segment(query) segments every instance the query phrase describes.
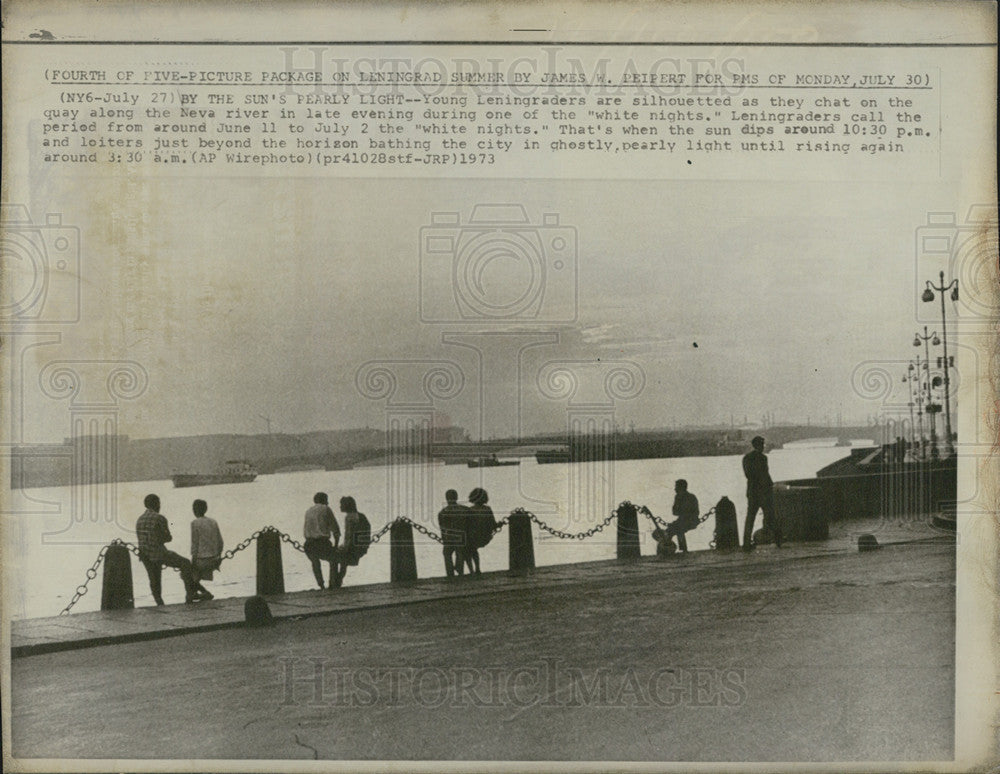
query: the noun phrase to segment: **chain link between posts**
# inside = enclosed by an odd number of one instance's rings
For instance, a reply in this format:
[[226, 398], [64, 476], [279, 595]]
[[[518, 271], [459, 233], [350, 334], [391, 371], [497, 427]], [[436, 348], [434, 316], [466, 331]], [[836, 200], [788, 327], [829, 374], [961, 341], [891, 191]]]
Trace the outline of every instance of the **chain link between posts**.
[[[624, 507], [637, 507], [625, 500], [601, 522], [585, 531], [572, 533], [551, 527], [533, 513], [522, 508], [516, 508], [507, 516], [498, 521], [493, 531], [494, 536], [508, 525], [511, 517], [517, 515], [525, 515], [542, 530], [559, 539], [585, 540], [602, 531], [618, 516], [618, 510]], [[97, 577], [98, 570], [111, 546], [122, 545], [138, 558], [139, 550], [136, 545], [117, 538], [101, 548], [93, 564], [86, 572], [86, 581], [77, 587], [72, 598], [59, 615], [68, 614], [73, 607], [88, 591], [89, 582]], [[300, 552], [305, 553], [305, 547], [290, 535], [272, 526], [266, 526], [256, 531], [232, 548], [223, 553], [222, 560], [232, 559], [236, 554], [246, 549], [265, 532], [276, 532], [281, 540]], [[370, 537], [369, 546], [378, 543], [397, 521], [408, 523], [419, 532], [443, 545], [443, 537], [408, 517], [403, 516], [388, 522]], [[666, 529], [668, 522], [656, 516], [645, 506], [638, 506], [637, 511], [647, 516], [657, 528]], [[699, 518], [699, 525], [709, 519], [716, 512], [715, 506]]]

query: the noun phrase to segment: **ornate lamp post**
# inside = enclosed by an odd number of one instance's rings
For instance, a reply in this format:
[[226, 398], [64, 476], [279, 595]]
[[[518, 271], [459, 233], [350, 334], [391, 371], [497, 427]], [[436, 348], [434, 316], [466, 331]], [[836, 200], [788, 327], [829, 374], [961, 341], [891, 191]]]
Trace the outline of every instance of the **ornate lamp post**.
[[927, 326], [924, 326], [924, 334], [916, 333], [914, 338], [913, 345], [918, 348], [923, 342], [925, 350], [924, 372], [925, 383], [921, 386], [919, 371], [919, 354], [918, 358], [918, 389], [922, 386], [926, 388], [926, 399], [925, 410], [930, 416], [931, 450], [932, 457], [936, 458], [938, 454], [935, 414], [940, 411], [940, 406], [934, 403], [931, 388], [929, 346], [930, 342], [937, 347], [941, 342], [936, 333], [927, 334]]
[[945, 286], [944, 279], [944, 272], [940, 271], [940, 285], [934, 285], [930, 280], [926, 281], [926, 287], [921, 297], [923, 302], [934, 302], [936, 293], [940, 293], [941, 302], [943, 354], [945, 398], [946, 428], [947, 439], [946, 448], [949, 456], [954, 454], [953, 438], [950, 417], [950, 363], [947, 352], [946, 331], [945, 293], [949, 291], [952, 301], [958, 301], [958, 280], [955, 279]]
[[[914, 362], [910, 361], [907, 372], [901, 378], [902, 383], [908, 383], [910, 399], [908, 403], [910, 418], [910, 439], [911, 453], [915, 459], [919, 452], [919, 447], [917, 443], [917, 438], [922, 438], [922, 413], [920, 410], [920, 406], [917, 402], [919, 399], [919, 388], [915, 389], [915, 380], [914, 373], [915, 367]], [[918, 404], [918, 416], [921, 420], [920, 435], [917, 435], [917, 427], [914, 417], [914, 406]]]

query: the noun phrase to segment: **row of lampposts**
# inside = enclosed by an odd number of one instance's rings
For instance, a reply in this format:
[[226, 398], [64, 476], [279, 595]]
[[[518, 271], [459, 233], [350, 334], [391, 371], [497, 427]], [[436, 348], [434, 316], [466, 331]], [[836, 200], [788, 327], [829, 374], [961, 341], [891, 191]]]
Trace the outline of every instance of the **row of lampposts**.
[[[932, 460], [940, 457], [936, 428], [936, 415], [942, 411], [942, 405], [934, 400], [932, 389], [944, 386], [945, 441], [944, 448], [946, 456], [954, 455], [954, 439], [952, 431], [950, 411], [950, 371], [954, 363], [953, 357], [949, 358], [947, 348], [945, 294], [950, 292], [951, 300], [958, 301], [958, 280], [944, 284], [944, 271], [940, 271], [940, 285], [935, 285], [928, 280], [921, 298], [923, 302], [933, 302], [939, 293], [941, 298], [942, 331], [939, 339], [936, 331], [929, 333], [926, 325], [922, 334], [915, 332], [913, 344], [915, 348], [924, 345], [924, 358], [922, 362], [918, 352], [915, 361], [911, 361], [902, 380], [910, 385], [911, 445], [915, 452], [923, 456], [923, 415], [927, 414], [930, 419], [930, 453]], [[938, 368], [943, 372], [943, 376], [932, 375], [929, 345], [943, 346], [943, 357], [938, 358]], [[917, 422], [914, 426], [914, 406], [917, 410]]]

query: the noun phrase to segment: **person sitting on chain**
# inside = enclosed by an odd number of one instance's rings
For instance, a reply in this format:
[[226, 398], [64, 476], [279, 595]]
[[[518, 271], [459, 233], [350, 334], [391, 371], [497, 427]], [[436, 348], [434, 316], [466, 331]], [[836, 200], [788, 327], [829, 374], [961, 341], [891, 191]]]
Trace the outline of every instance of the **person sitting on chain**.
[[362, 555], [367, 552], [371, 532], [370, 523], [365, 515], [358, 512], [355, 499], [351, 496], [343, 496], [339, 503], [340, 510], [344, 515], [344, 544], [334, 551], [335, 560], [331, 567], [332, 572], [331, 583], [338, 587], [342, 586], [348, 566], [357, 566]]
[[478, 549], [484, 547], [490, 542], [497, 527], [497, 523], [492, 510], [487, 504], [489, 499], [488, 494], [485, 489], [477, 487], [470, 492], [469, 499], [471, 506], [465, 516], [465, 533], [464, 550], [460, 553], [459, 563], [463, 562], [467, 565], [469, 573], [477, 576], [481, 575], [480, 560]]
[[202, 580], [213, 580], [214, 572], [220, 568], [224, 543], [217, 521], [206, 515], [208, 508], [206, 500], [196, 499], [191, 506], [195, 517], [191, 523], [191, 550], [192, 564], [194, 568], [198, 594], [201, 599], [210, 600], [214, 597], [201, 583]]
[[687, 553], [688, 549], [686, 541], [685, 533], [697, 527], [700, 522], [700, 513], [698, 500], [694, 494], [688, 491], [688, 482], [683, 479], [678, 479], [675, 483], [675, 497], [672, 509], [672, 514], [677, 517], [675, 521], [668, 523], [665, 534], [668, 540], [676, 535], [678, 546], [678, 550], [683, 553]]

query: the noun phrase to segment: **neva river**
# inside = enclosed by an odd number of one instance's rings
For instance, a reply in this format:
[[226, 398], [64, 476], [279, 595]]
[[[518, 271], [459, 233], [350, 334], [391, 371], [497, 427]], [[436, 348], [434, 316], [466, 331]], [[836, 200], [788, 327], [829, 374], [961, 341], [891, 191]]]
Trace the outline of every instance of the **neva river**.
[[[97, 487], [15, 490], [4, 528], [7, 611], [12, 618], [55, 616], [69, 601], [103, 545], [115, 538], [135, 542], [134, 525], [146, 493], [158, 493], [174, 538], [170, 549], [189, 556], [191, 505], [194, 498], [205, 499], [224, 536], [227, 550], [263, 526], [272, 525], [302, 542], [303, 515], [316, 491], [326, 491], [336, 512], [340, 496], [353, 495], [376, 531], [386, 523], [390, 473], [386, 467], [376, 467], [341, 471], [311, 471], [260, 476], [254, 483], [175, 489], [170, 481], [122, 482], [114, 487], [118, 513], [74, 519], [71, 502], [95, 502]], [[686, 478], [704, 513], [725, 494], [736, 504], [741, 530], [746, 506], [740, 456], [626, 460], [614, 463], [539, 464], [525, 457], [519, 466], [471, 469], [463, 465], [406, 466], [397, 471], [396, 483], [405, 486], [422, 475], [430, 480], [436, 503], [429, 513], [407, 515], [438, 533], [436, 511], [444, 505], [444, 490], [455, 488], [463, 502], [473, 487], [484, 486], [498, 520], [518, 506], [534, 512], [556, 529], [580, 533], [602, 519], [593, 502], [602, 497], [609, 502], [632, 501], [669, 520], [675, 479]], [[615, 523], [604, 531], [584, 541], [553, 539], [533, 526], [537, 566], [615, 558]], [[818, 469], [848, 454], [848, 448], [784, 448], [768, 453], [774, 481], [812, 477]], [[225, 562], [207, 587], [218, 597], [248, 596], [255, 593], [255, 545]], [[345, 586], [389, 581], [389, 540], [387, 534], [346, 576]], [[316, 587], [306, 556], [282, 543], [286, 592]], [[444, 575], [441, 546], [415, 532], [419, 577]], [[506, 529], [480, 552], [483, 572], [508, 568]], [[136, 606], [152, 605], [145, 569], [133, 556], [132, 567]], [[691, 551], [708, 549], [714, 531], [714, 516], [686, 536]], [[164, 600], [169, 604], [184, 601], [183, 585], [175, 571], [163, 571]], [[74, 613], [100, 608], [101, 573], [73, 609]], [[651, 522], [640, 514], [642, 554], [655, 553]]]

